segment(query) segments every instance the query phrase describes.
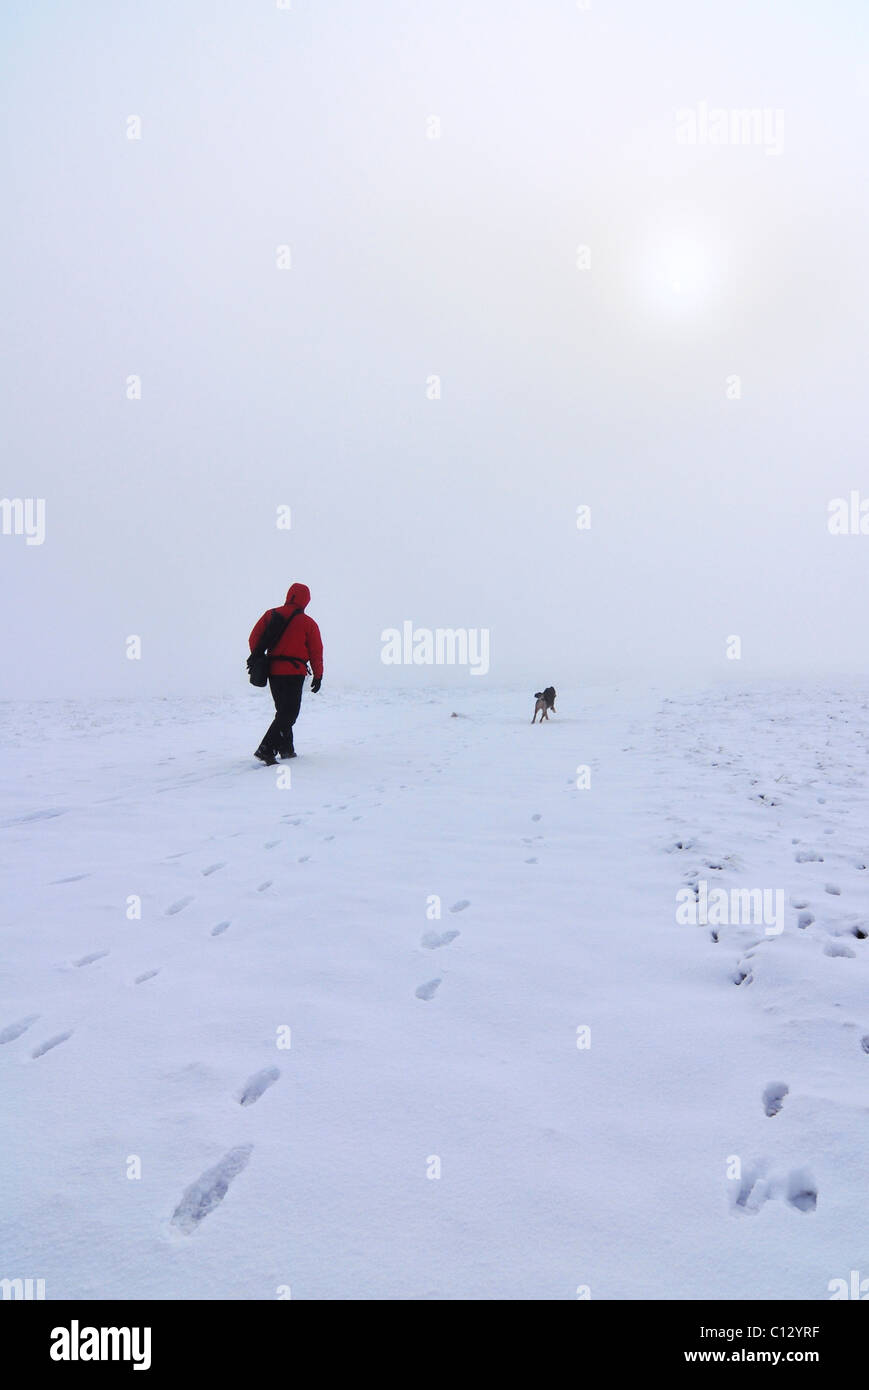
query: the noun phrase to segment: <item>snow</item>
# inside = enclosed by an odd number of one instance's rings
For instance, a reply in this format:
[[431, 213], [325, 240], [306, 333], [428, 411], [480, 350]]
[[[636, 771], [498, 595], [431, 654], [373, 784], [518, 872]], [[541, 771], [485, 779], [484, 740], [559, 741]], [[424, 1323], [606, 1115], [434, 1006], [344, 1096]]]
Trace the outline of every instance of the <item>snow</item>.
[[[829, 1281], [869, 1270], [869, 1242], [862, 1216], [869, 1114], [869, 926], [865, 775], [869, 695], [866, 685], [725, 684], [696, 690], [560, 689], [553, 718], [532, 728], [533, 695], [473, 682], [448, 689], [306, 694], [292, 764], [265, 769], [250, 757], [268, 720], [267, 699], [253, 692], [234, 699], [8, 703], [0, 708], [8, 777], [0, 818], [5, 897], [0, 1005], [2, 1276], [45, 1278], [47, 1298], [572, 1299], [585, 1287], [593, 1298], [829, 1298]], [[702, 881], [713, 887], [784, 889], [785, 927], [677, 923], [677, 893]], [[131, 896], [141, 898], [141, 919], [127, 917]]]

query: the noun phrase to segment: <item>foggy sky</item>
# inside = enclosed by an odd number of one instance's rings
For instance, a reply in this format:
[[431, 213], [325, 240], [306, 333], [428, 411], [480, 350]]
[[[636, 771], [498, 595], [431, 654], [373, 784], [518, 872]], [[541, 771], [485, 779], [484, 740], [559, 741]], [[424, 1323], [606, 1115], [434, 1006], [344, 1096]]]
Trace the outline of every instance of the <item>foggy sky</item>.
[[[856, 3], [595, 0], [586, 12], [570, 0], [296, 1], [285, 11], [269, 0], [107, 0], [34, 6], [21, 0], [3, 15], [4, 461], [0, 497], [45, 499], [45, 542], [0, 534], [5, 696], [243, 692], [247, 632], [296, 580], [308, 584], [325, 643], [325, 683], [554, 684], [644, 676], [808, 674], [866, 669], [868, 535], [830, 535], [827, 503], [856, 489], [869, 500], [865, 418], [867, 189], [865, 174], [866, 10]], [[490, 630], [491, 671], [477, 680], [466, 669], [383, 666], [380, 634], [409, 620], [419, 627]], [[702, 108], [782, 112], [783, 146], [679, 143], [676, 112]], [[591, 506], [591, 529], [576, 530], [577, 506]], [[126, 659], [129, 635], [141, 636], [142, 660]], [[739, 663], [724, 655], [731, 634], [743, 641]], [[276, 528], [278, 507], [292, 508], [291, 530]], [[129, 376], [141, 377], [141, 400], [126, 399]], [[291, 269], [276, 268], [277, 247], [290, 246]], [[128, 117], [141, 118], [141, 140], [128, 139]], [[425, 383], [437, 374], [442, 398], [429, 400]]]

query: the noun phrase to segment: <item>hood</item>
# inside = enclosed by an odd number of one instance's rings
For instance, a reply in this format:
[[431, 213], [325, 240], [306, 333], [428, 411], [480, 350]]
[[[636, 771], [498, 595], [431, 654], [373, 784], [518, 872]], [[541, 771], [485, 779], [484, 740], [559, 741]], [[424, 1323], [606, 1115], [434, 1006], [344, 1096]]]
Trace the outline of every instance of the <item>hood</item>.
[[305, 609], [310, 601], [311, 596], [309, 588], [305, 585], [300, 583], [294, 583], [290, 587], [287, 593], [286, 600], [286, 606]]

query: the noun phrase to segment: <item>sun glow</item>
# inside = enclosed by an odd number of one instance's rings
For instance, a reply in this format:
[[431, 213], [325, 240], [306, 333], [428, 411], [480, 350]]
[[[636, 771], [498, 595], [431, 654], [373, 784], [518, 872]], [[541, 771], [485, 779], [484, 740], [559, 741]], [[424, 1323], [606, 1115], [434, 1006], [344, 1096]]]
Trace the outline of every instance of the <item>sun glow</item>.
[[712, 308], [718, 297], [721, 277], [721, 256], [715, 238], [659, 229], [645, 244], [640, 259], [640, 274], [642, 298], [656, 314], [678, 318], [693, 318]]

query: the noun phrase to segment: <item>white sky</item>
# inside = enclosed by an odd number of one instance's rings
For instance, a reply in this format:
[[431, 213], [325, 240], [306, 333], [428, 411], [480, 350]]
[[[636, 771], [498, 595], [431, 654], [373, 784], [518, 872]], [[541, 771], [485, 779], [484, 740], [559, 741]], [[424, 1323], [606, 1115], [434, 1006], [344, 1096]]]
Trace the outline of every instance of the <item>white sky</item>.
[[[243, 690], [247, 631], [296, 579], [309, 584], [326, 645], [326, 681], [370, 683], [441, 679], [479, 686], [465, 671], [383, 667], [380, 632], [411, 618], [417, 626], [491, 629], [492, 681], [540, 686], [635, 675], [740, 674], [865, 669], [867, 536], [830, 536], [826, 504], [856, 488], [869, 500], [865, 421], [867, 188], [865, 169], [866, 12], [858, 3], [595, 0], [587, 13], [568, 0], [297, 1], [285, 12], [269, 0], [93, 0], [75, 5], [19, 1], [0, 20], [3, 53], [4, 462], [0, 496], [46, 499], [45, 544], [0, 535], [5, 696]], [[675, 112], [700, 105], [784, 112], [784, 148], [678, 144]], [[727, 635], [742, 637], [742, 662], [725, 660]], [[142, 636], [142, 661], [125, 659], [127, 635]], [[592, 531], [574, 527], [580, 503], [592, 505]], [[142, 400], [124, 398], [129, 374], [142, 376]], [[292, 507], [292, 531], [276, 530], [278, 505]], [[292, 270], [275, 269], [280, 244], [292, 247]], [[428, 375], [441, 375], [442, 399], [426, 399]], [[142, 140], [125, 138], [131, 114], [142, 117]], [[591, 247], [591, 269], [576, 269], [578, 244]], [[731, 373], [742, 378], [741, 400], [724, 395]], [[441, 139], [426, 138], [430, 115], [441, 118]]]

